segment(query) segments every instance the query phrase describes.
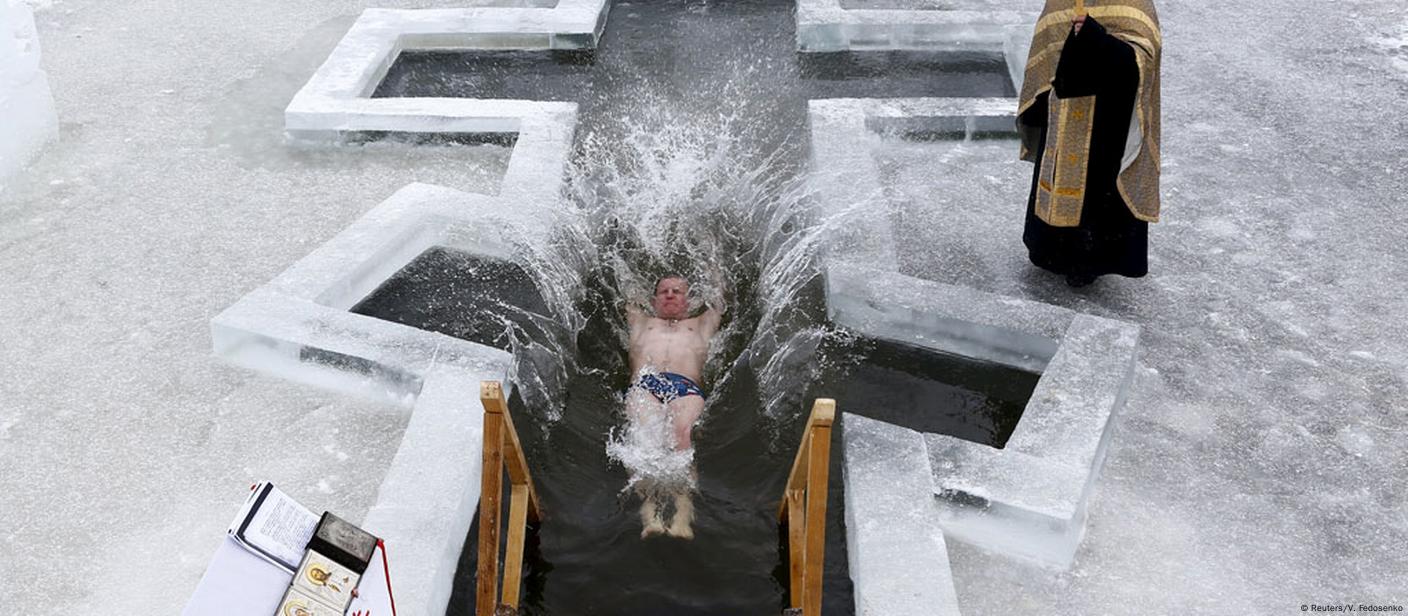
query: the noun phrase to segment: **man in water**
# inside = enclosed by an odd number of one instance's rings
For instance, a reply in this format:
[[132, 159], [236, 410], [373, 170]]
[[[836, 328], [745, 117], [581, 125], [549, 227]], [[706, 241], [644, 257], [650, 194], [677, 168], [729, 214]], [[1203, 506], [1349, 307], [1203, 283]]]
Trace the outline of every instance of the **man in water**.
[[[651, 302], [652, 315], [635, 306], [627, 306], [630, 363], [634, 378], [626, 396], [626, 411], [633, 422], [664, 412], [670, 421], [671, 444], [676, 452], [692, 449], [691, 430], [705, 408], [704, 392], [699, 384], [711, 339], [720, 327], [723, 307], [721, 289], [715, 306], [707, 306], [700, 314], [689, 316], [689, 282], [681, 276], [672, 274], [658, 279]], [[688, 488], [676, 490], [674, 497], [675, 512], [668, 526], [662, 521], [658, 504], [651, 495], [645, 493], [641, 511], [643, 538], [662, 533], [685, 539], [692, 538], [693, 509]]]

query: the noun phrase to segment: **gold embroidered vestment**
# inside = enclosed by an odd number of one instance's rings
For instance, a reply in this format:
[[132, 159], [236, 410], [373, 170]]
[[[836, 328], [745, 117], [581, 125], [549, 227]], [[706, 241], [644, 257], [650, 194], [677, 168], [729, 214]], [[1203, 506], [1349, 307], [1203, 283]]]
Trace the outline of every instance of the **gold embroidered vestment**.
[[[1064, 99], [1056, 97], [1052, 91], [1058, 65], [1074, 12], [1074, 0], [1048, 0], [1036, 26], [1019, 101], [1018, 116], [1022, 142], [1022, 160], [1034, 161], [1041, 128], [1021, 125], [1022, 114], [1032, 107], [1042, 94], [1048, 94], [1047, 133], [1036, 190], [1035, 215], [1048, 225], [1071, 228], [1079, 224], [1087, 189], [1086, 182], [1097, 96], [1086, 96]], [[1116, 182], [1119, 193], [1136, 219], [1157, 223], [1160, 209], [1159, 180], [1161, 31], [1151, 0], [1088, 0], [1088, 13], [1111, 35], [1132, 46], [1139, 71], [1139, 89], [1134, 102], [1134, 118], [1129, 130], [1139, 130], [1139, 150], [1132, 161], [1120, 171]]]

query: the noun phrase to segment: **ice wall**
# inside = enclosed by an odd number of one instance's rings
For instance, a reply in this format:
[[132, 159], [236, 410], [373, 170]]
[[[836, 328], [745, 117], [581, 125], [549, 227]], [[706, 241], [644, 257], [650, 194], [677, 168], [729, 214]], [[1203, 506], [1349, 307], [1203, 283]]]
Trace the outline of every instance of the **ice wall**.
[[925, 438], [918, 432], [858, 415], [845, 414], [844, 482], [847, 498], [845, 513], [850, 571], [855, 587], [855, 615], [860, 616], [882, 616], [892, 614], [926, 614], [934, 616], [954, 616], [960, 613], [937, 502], [933, 499], [935, 489]]
[[8, 181], [37, 154], [38, 150], [57, 133], [57, 119], [46, 74], [40, 67], [40, 48], [31, 8], [18, 0], [0, 0], [0, 118], [5, 118], [0, 124], [0, 190], [4, 189]]
[[[385, 540], [399, 613], [432, 616], [446, 612], [461, 548], [477, 506], [482, 443], [482, 409], [476, 397], [482, 380], [510, 381], [512, 358], [505, 351], [346, 311], [418, 255], [433, 246], [445, 246], [492, 258], [513, 259], [515, 241], [545, 242], [542, 238], [493, 214], [507, 209], [493, 198], [424, 184], [408, 185], [265, 285], [249, 293], [210, 321], [215, 354], [243, 366], [344, 392], [391, 399], [415, 405], [404, 436], [362, 526]], [[538, 213], [534, 220], [547, 220], [547, 214], [521, 203], [518, 210]]]
[[866, 0], [799, 0], [797, 4], [797, 48], [803, 52], [832, 52], [848, 50], [884, 50], [899, 49], [941, 51], [970, 51], [1011, 52], [1008, 39], [1029, 37], [1042, 5], [1034, 0], [1016, 0], [1005, 2], [978, 0], [960, 3], [894, 2]]
[[[1128, 392], [1140, 327], [1125, 322], [1083, 314], [1052, 305], [904, 276], [897, 273], [836, 262], [828, 266], [826, 277], [828, 315], [833, 323], [868, 338], [883, 339], [1041, 372], [1040, 379], [1006, 448], [997, 449], [941, 434], [916, 435], [898, 441], [911, 448], [910, 440], [921, 438], [931, 462], [933, 495], [938, 496], [936, 519], [947, 537], [974, 544], [992, 552], [1058, 568], [1068, 567], [1083, 537], [1086, 505], [1108, 449], [1111, 420], [1123, 406]], [[893, 473], [895, 462], [886, 460], [876, 472]], [[871, 472], [854, 466], [848, 456], [848, 472]], [[913, 483], [897, 479], [883, 484]]]

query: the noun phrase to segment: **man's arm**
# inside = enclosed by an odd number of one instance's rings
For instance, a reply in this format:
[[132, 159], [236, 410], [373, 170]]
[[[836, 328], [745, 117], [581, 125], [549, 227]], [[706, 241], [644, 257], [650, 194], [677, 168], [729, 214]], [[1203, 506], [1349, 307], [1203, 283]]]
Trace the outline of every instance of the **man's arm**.
[[705, 302], [706, 308], [700, 316], [703, 333], [706, 338], [711, 337], [720, 327], [723, 315], [728, 307], [725, 300], [725, 283], [720, 272], [716, 270], [711, 277], [712, 281], [712, 292]]
[[628, 328], [629, 332], [634, 333], [647, 322], [649, 316], [642, 307], [628, 300], [625, 305], [625, 310]]
[[704, 312], [700, 314], [701, 335], [706, 339], [711, 338], [718, 330], [721, 324], [722, 318], [722, 313], [712, 307], [708, 307]]

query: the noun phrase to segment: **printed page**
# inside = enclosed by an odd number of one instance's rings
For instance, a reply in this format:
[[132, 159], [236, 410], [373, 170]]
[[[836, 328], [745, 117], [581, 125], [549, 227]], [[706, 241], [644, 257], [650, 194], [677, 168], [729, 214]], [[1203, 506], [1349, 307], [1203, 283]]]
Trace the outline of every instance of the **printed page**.
[[236, 538], [277, 561], [290, 571], [294, 570], [302, 560], [305, 549], [320, 518], [269, 483], [261, 490], [257, 490], [256, 502], [246, 519], [234, 533]]

